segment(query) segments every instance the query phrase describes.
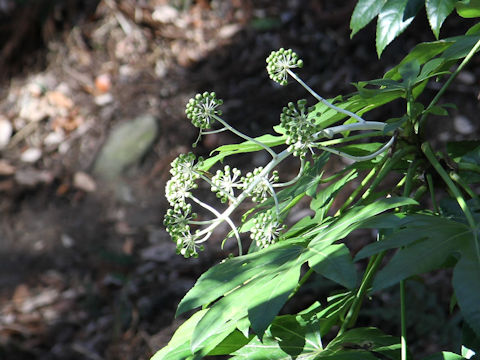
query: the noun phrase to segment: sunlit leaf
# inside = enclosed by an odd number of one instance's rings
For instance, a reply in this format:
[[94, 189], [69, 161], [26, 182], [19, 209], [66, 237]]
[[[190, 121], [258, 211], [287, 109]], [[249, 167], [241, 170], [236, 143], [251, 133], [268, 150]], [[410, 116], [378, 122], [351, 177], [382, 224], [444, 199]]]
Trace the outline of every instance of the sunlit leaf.
[[352, 31], [351, 36], [352, 37], [360, 30], [373, 20], [377, 16], [387, 0], [359, 0], [356, 5], [352, 15], [350, 23], [350, 27]]
[[426, 3], [425, 3], [427, 15], [431, 28], [437, 40], [439, 36], [440, 29], [444, 21], [453, 10], [456, 2], [456, 0], [426, 0]]
[[404, 16], [405, 10], [409, 0], [388, 0], [381, 10], [378, 16], [376, 35], [376, 47], [379, 58], [386, 46], [392, 41], [402, 32], [403, 32], [413, 19], [413, 16], [405, 19]]

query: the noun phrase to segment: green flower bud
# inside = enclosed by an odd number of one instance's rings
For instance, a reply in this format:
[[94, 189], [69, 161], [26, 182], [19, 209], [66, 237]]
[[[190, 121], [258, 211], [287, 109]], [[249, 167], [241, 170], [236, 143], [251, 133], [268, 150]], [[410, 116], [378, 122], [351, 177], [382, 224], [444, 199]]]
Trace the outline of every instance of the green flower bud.
[[287, 69], [299, 68], [303, 67], [303, 61], [299, 58], [297, 54], [290, 49], [281, 48], [277, 51], [272, 51], [266, 60], [267, 64], [267, 70], [269, 75], [272, 80], [278, 83], [283, 86], [289, 82], [287, 80], [288, 76]]

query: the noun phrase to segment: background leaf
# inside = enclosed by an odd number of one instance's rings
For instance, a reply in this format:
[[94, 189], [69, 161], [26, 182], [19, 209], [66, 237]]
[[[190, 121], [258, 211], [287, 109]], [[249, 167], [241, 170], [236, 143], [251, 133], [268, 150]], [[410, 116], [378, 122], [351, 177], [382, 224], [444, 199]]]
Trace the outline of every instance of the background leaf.
[[345, 244], [333, 244], [328, 247], [320, 251], [313, 257], [309, 261], [309, 266], [314, 269], [314, 271], [331, 280], [340, 284], [348, 289], [352, 289], [356, 286], [357, 280], [357, 275], [356, 268], [352, 260], [348, 249]]
[[383, 269], [379, 271], [372, 285], [372, 291], [375, 292], [416, 274], [421, 274], [441, 267], [449, 256], [463, 247], [467, 245], [472, 238], [471, 230], [466, 225], [451, 221], [451, 228], [442, 232], [431, 232], [430, 228], [418, 229], [417, 239], [422, 237], [426, 238], [416, 242], [399, 250], [392, 259]]
[[385, 4], [386, 0], [359, 0], [356, 5], [352, 15], [350, 23], [351, 33], [352, 38], [358, 31], [364, 27], [374, 19], [379, 13], [381, 9]]
[[385, 47], [399, 35], [410, 24], [414, 17], [411, 17], [404, 19], [404, 15], [408, 1], [409, 0], [388, 0], [379, 13], [377, 22], [376, 39], [376, 46], [378, 57], [380, 57]]
[[456, 2], [456, 0], [426, 0], [426, 3], [425, 3], [427, 15], [431, 28], [437, 40], [439, 36], [440, 29], [444, 21], [447, 17], [453, 10]]
[[461, 16], [465, 18], [471, 18], [480, 17], [480, 0], [471, 0], [467, 2], [457, 1], [456, 6], [457, 13]]
[[477, 335], [480, 337], [480, 265], [479, 261], [475, 256], [476, 251], [472, 243], [470, 250], [463, 252], [461, 257], [454, 269], [452, 282], [460, 309], [464, 318]]

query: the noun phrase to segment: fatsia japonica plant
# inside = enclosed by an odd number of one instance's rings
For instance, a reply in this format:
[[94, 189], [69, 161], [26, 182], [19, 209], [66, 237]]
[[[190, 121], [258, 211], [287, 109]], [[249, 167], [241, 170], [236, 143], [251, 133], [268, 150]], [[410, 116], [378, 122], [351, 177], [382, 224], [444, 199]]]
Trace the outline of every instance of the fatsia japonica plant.
[[[407, 288], [405, 283], [422, 274], [443, 268], [451, 269], [451, 311], [458, 307], [463, 323], [462, 347], [430, 355], [426, 359], [468, 359], [480, 352], [480, 259], [479, 226], [480, 141], [457, 141], [435, 150], [425, 137], [426, 124], [441, 117], [448, 122], [450, 106], [439, 101], [445, 91], [480, 48], [480, 23], [462, 35], [416, 45], [401, 62], [379, 79], [354, 83], [357, 91], [351, 95], [325, 99], [300, 78], [303, 61], [290, 48], [273, 51], [267, 59], [267, 72], [273, 81], [283, 86], [293, 79], [305, 89], [306, 98], [287, 103], [280, 113], [275, 135], [267, 134], [252, 138], [231, 126], [222, 116], [222, 100], [213, 92], [199, 93], [187, 103], [186, 116], [202, 135], [230, 131], [241, 139], [239, 143], [220, 146], [207, 158], [198, 157], [192, 152], [178, 156], [172, 163], [166, 194], [170, 207], [165, 216], [165, 226], [177, 246], [177, 252], [185, 257], [200, 256], [205, 244], [214, 234], [224, 231], [225, 241], [235, 241], [239, 250], [204, 273], [178, 305], [177, 315], [196, 310], [177, 330], [168, 344], [153, 356], [154, 360], [197, 359], [220, 356], [236, 359], [418, 359], [408, 348], [417, 340], [407, 334], [407, 316], [414, 317], [406, 304]], [[357, 326], [357, 321], [366, 301], [392, 286], [399, 287], [400, 305], [398, 311], [401, 326], [397, 333], [387, 334], [378, 328]], [[418, 11], [421, 1], [360, 1], [351, 21], [353, 34], [378, 15], [378, 24], [386, 24], [385, 17], [395, 9], [401, 13], [391, 16], [391, 26], [408, 11]], [[325, 299], [319, 299], [297, 313], [280, 315], [285, 304], [298, 295], [313, 273], [337, 284], [337, 290]], [[441, 24], [455, 7], [461, 16], [479, 15], [473, 1], [427, 1], [425, 5], [433, 31], [437, 37]], [[264, 151], [270, 159], [262, 166], [252, 169], [240, 169], [228, 164], [232, 156]], [[396, 118], [370, 120], [368, 112], [394, 102], [403, 102], [405, 111]], [[373, 238], [353, 255], [344, 242], [347, 236], [354, 237], [357, 229], [372, 229]], [[425, 105], [418, 99], [430, 81], [440, 81], [443, 85]], [[313, 215], [291, 222], [291, 210], [307, 200]], [[283, 177], [278, 165], [287, 160], [298, 162], [298, 174], [289, 179]], [[349, 165], [332, 174], [324, 170], [331, 157], [347, 158]], [[334, 200], [349, 184], [356, 184], [339, 207]], [[205, 196], [205, 189], [211, 190], [215, 196]]]

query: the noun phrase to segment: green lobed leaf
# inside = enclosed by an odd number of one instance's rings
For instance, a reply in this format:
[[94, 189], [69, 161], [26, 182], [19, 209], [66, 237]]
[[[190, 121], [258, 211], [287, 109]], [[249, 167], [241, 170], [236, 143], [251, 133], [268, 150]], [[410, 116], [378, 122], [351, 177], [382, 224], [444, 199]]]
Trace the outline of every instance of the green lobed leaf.
[[[392, 227], [401, 227], [398, 231], [385, 235], [384, 239], [370, 244], [361, 249], [355, 257], [355, 261], [374, 255], [383, 251], [394, 249], [410, 245], [422, 239], [435, 238], [439, 239], [444, 238], [455, 240], [458, 234], [464, 234], [469, 232], [469, 228], [464, 224], [444, 218], [440, 216], [433, 216], [418, 214], [413, 214], [400, 219], [396, 218], [389, 218], [392, 222]], [[381, 228], [386, 228], [385, 223]]]
[[401, 76], [403, 80], [404, 85], [407, 90], [411, 90], [416, 83], [416, 80], [420, 72], [420, 64], [418, 61], [414, 60], [402, 64], [398, 69], [398, 71]]
[[427, 15], [431, 29], [438, 40], [440, 29], [444, 21], [453, 10], [457, 1], [455, 0], [426, 0], [425, 4], [426, 8]]
[[349, 251], [345, 244], [333, 244], [323, 250], [319, 250], [316, 255], [309, 259], [309, 266], [315, 271], [325, 277], [349, 289], [353, 289], [356, 285], [357, 281], [357, 272]]
[[356, 5], [351, 18], [350, 24], [351, 34], [352, 38], [357, 32], [363, 28], [368, 24], [377, 16], [387, 0], [359, 0]]
[[331, 204], [334, 200], [336, 195], [346, 184], [358, 177], [358, 170], [353, 170], [348, 172], [345, 176], [329, 185], [328, 186], [317, 191], [315, 198], [310, 202], [310, 207], [315, 213], [312, 223], [321, 223], [326, 216]]
[[378, 15], [376, 35], [376, 46], [378, 57], [380, 57], [386, 46], [392, 41], [402, 32], [403, 32], [413, 19], [413, 16], [404, 19], [404, 14], [409, 0], [388, 0]]
[[222, 355], [227, 355], [233, 353], [247, 344], [252, 340], [253, 336], [252, 334], [248, 339], [241, 331], [235, 330], [230, 334], [220, 343], [212, 350], [208, 354], [209, 356]]
[[319, 321], [316, 315], [317, 309], [307, 313], [303, 312], [297, 315], [286, 315], [277, 317], [266, 332], [262, 342], [257, 337], [244, 347], [236, 352], [234, 359], [291, 359], [300, 358], [305, 360], [314, 359], [323, 348], [319, 328]]
[[399, 197], [385, 198], [376, 201], [368, 205], [355, 207], [348, 211], [340, 217], [323, 223], [307, 232], [303, 236], [312, 238], [308, 245], [308, 249], [317, 251], [325, 248], [335, 241], [342, 239], [352, 231], [361, 227], [364, 222], [373, 217], [385, 211], [398, 207], [417, 204], [417, 202], [411, 199]]
[[290, 295], [297, 285], [300, 274], [301, 262], [299, 265], [274, 276], [271, 280], [262, 281], [251, 289], [252, 301], [248, 301], [248, 315], [252, 328], [259, 338], [262, 339], [264, 332], [284, 305]]
[[480, 262], [476, 256], [476, 250], [474, 245], [470, 242], [470, 247], [463, 251], [460, 259], [454, 269], [452, 281], [457, 301], [463, 316], [466, 321], [480, 338]]
[[178, 328], [169, 342], [166, 346], [154, 354], [151, 360], [185, 360], [187, 357], [192, 355], [190, 348], [190, 340], [195, 327], [205, 314], [207, 310], [200, 310], [194, 314]]
[[[355, 94], [346, 100], [340, 102], [336, 102], [335, 105], [339, 107], [350, 111], [360, 116], [374, 109], [401, 97], [405, 91], [401, 90], [389, 90], [385, 92], [380, 89], [375, 89], [376, 93], [371, 95], [372, 96], [364, 97], [359, 94]], [[338, 122], [347, 117], [345, 114], [336, 111], [319, 102], [315, 105], [314, 110], [308, 115], [315, 118], [315, 122], [323, 128], [330, 126]]]
[[195, 285], [186, 295], [181, 301], [177, 310], [177, 316], [185, 312], [212, 302], [234, 289], [254, 279], [260, 279], [269, 277], [291, 267], [301, 256], [305, 251], [304, 247], [288, 244], [276, 244], [262, 251], [226, 260], [210, 269], [199, 277]]
[[413, 243], [399, 250], [392, 259], [383, 269], [379, 271], [372, 285], [372, 291], [375, 292], [416, 274], [420, 274], [440, 268], [445, 262], [450, 255], [468, 245], [472, 238], [472, 234], [471, 229], [467, 226], [458, 222], [450, 221], [451, 227], [447, 227], [443, 232], [437, 232], [431, 233], [431, 228], [419, 229], [417, 238], [422, 237], [425, 238]]

